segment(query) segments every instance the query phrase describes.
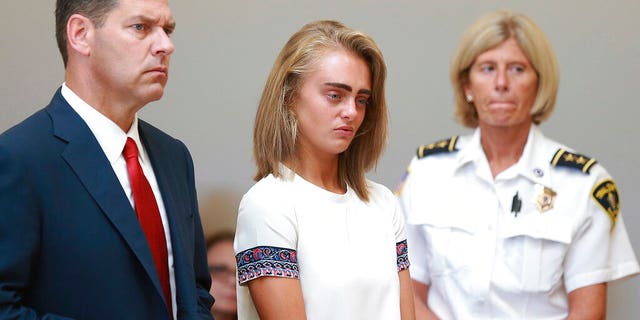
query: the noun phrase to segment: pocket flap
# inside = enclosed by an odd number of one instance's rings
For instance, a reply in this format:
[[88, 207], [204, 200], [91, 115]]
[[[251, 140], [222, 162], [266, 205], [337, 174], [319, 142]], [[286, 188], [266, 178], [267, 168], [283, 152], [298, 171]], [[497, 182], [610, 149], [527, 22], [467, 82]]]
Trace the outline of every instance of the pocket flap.
[[572, 227], [569, 219], [551, 210], [543, 213], [533, 212], [525, 215], [521, 215], [514, 219], [510, 219], [505, 228], [502, 228], [501, 237], [506, 238], [521, 236], [527, 236], [533, 238], [547, 240], [569, 244], [572, 237]]

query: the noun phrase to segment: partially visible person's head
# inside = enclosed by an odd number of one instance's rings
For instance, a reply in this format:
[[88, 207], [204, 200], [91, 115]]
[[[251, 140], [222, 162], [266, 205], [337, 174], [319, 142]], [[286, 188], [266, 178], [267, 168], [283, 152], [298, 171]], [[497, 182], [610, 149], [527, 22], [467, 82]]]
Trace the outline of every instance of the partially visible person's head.
[[234, 319], [237, 315], [236, 292], [235, 281], [236, 283], [236, 261], [233, 247], [234, 233], [229, 231], [221, 231], [207, 238], [206, 242], [208, 266], [212, 281], [212, 285], [210, 289], [211, 295], [215, 298], [215, 302], [211, 309], [212, 314], [218, 319]]
[[62, 56], [63, 62], [66, 67], [68, 59], [67, 40], [67, 23], [70, 17], [74, 14], [80, 14], [90, 19], [97, 28], [102, 26], [107, 15], [111, 10], [118, 6], [120, 0], [57, 0], [55, 12], [56, 36], [57, 44]]
[[[66, 65], [66, 81], [77, 87], [86, 87], [80, 89], [81, 98], [85, 99], [92, 106], [106, 100], [112, 105], [136, 109], [161, 98], [168, 79], [170, 57], [175, 48], [169, 36], [174, 31], [175, 23], [167, 0], [120, 0], [116, 1], [76, 0], [58, 0], [56, 11], [58, 43]], [[129, 112], [132, 110], [118, 110], [117, 112]]]
[[483, 16], [467, 29], [454, 56], [450, 70], [450, 75], [455, 95], [456, 105], [455, 115], [462, 125], [472, 128], [478, 126], [478, 115], [472, 100], [468, 101], [464, 88], [469, 84], [469, 72], [478, 57], [482, 54], [504, 43], [510, 39], [514, 39], [518, 46], [535, 70], [537, 77], [537, 91], [530, 111], [533, 123], [538, 124], [547, 119], [554, 109], [559, 82], [557, 61], [550, 44], [543, 32], [531, 19], [522, 14], [514, 13], [508, 10], [498, 10]]
[[255, 177], [256, 181], [272, 173], [279, 177], [279, 164], [285, 161], [295, 161], [294, 157], [299, 135], [297, 120], [293, 108], [302, 86], [308, 75], [318, 67], [318, 61], [330, 52], [343, 51], [362, 59], [368, 66], [371, 78], [371, 93], [363, 122], [349, 147], [339, 157], [339, 179], [350, 185], [362, 199], [369, 200], [364, 177], [365, 172], [375, 166], [385, 146], [387, 137], [387, 111], [385, 93], [386, 68], [381, 51], [371, 37], [364, 33], [352, 29], [339, 22], [333, 21], [315, 21], [304, 26], [290, 38], [281, 51], [272, 68], [263, 91], [256, 116], [254, 130], [254, 154], [258, 169]]

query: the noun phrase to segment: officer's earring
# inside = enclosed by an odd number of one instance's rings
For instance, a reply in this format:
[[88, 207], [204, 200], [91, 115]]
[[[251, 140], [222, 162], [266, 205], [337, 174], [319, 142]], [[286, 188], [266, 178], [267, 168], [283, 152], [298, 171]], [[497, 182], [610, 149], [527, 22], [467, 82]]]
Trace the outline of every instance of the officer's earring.
[[467, 94], [466, 97], [467, 102], [469, 103], [473, 102], [473, 98], [471, 94]]

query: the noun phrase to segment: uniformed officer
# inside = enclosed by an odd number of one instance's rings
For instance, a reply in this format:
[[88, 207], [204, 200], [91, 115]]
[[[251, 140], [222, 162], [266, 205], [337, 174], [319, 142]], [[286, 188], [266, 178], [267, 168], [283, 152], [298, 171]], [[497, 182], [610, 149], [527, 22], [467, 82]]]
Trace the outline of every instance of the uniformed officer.
[[527, 16], [500, 9], [482, 17], [466, 31], [451, 67], [451, 77], [456, 95], [456, 116], [463, 125], [476, 130], [472, 135], [447, 139], [420, 147], [412, 161], [403, 182], [397, 191], [406, 219], [415, 292], [418, 318], [432, 316], [447, 319], [521, 319], [602, 318], [606, 313], [606, 282], [638, 273], [640, 269], [630, 244], [620, 212], [620, 201], [615, 182], [603, 167], [594, 160], [544, 136], [537, 125], [549, 117], [554, 107], [558, 84], [557, 64], [550, 45], [541, 30]]

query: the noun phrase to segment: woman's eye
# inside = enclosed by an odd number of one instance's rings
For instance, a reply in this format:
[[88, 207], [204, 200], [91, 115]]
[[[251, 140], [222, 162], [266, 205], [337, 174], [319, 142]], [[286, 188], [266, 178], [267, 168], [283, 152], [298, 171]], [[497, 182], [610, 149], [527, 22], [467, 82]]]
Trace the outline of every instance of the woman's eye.
[[368, 98], [359, 98], [355, 100], [358, 105], [367, 106], [368, 106], [370, 102], [370, 99]]
[[330, 93], [326, 96], [328, 96], [330, 100], [339, 100], [340, 98], [340, 96], [336, 93]]
[[525, 69], [523, 66], [519, 65], [516, 65], [511, 68], [516, 72], [520, 73], [526, 70]]
[[484, 65], [486, 66], [481, 66], [480, 68], [481, 72], [490, 72], [494, 70], [494, 67], [489, 65]]

